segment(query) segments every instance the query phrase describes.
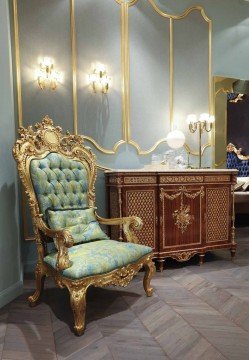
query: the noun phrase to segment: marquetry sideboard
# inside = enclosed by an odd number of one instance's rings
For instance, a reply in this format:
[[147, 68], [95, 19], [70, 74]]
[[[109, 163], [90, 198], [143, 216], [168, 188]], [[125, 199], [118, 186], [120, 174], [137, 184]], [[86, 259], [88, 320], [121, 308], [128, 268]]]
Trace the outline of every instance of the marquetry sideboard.
[[[164, 260], [169, 257], [173, 258], [179, 261], [186, 261], [196, 254], [199, 254], [200, 264], [203, 262], [205, 253], [210, 250], [227, 248], [231, 250], [232, 259], [235, 255], [236, 249], [234, 219], [234, 193], [233, 189], [236, 181], [237, 170], [227, 170], [203, 169], [197, 170], [170, 171], [120, 170], [106, 172], [106, 181], [109, 213], [110, 217], [139, 216], [143, 221], [143, 229], [136, 232], [140, 244], [152, 246], [155, 257], [158, 261], [162, 271]], [[122, 229], [114, 225], [111, 229], [111, 237], [123, 239]]]

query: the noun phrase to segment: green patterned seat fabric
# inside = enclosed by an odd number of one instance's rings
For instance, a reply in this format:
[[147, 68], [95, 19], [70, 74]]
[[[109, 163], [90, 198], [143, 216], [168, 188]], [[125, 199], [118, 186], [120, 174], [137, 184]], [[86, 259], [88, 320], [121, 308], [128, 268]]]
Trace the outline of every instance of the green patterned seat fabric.
[[[113, 240], [101, 240], [74, 246], [69, 249], [69, 258], [72, 263], [71, 267], [63, 271], [62, 275], [71, 279], [78, 279], [92, 275], [103, 274], [137, 261], [142, 257], [152, 252], [151, 248], [146, 246], [137, 244], [120, 242]], [[56, 268], [57, 252], [52, 252], [44, 258], [44, 261], [50, 265], [55, 269]]]
[[47, 210], [47, 217], [50, 228], [55, 230], [64, 229], [68, 230], [72, 236], [76, 245], [78, 243], [101, 239], [109, 239], [105, 233], [102, 230], [98, 222], [95, 217], [94, 208], [87, 209], [60, 210]]
[[40, 209], [46, 220], [46, 209], [80, 208], [88, 207], [88, 200], [87, 196], [88, 186], [88, 178], [87, 171], [83, 163], [68, 158], [56, 153], [49, 153], [44, 159], [32, 159], [30, 166], [30, 173], [35, 192], [37, 197]]

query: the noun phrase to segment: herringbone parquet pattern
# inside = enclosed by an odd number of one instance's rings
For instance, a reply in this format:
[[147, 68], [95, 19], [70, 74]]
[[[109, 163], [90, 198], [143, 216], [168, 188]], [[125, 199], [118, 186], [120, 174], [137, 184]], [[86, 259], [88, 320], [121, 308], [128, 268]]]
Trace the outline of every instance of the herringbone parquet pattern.
[[141, 359], [146, 360], [174, 359], [179, 360], [222, 360], [226, 359], [237, 360], [249, 360], [249, 227], [238, 230], [239, 244], [238, 256], [233, 264], [228, 251], [221, 251], [210, 254], [202, 267], [197, 266], [198, 258], [184, 264], [170, 262], [163, 274], [157, 273], [153, 281], [155, 292], [152, 298], [147, 298], [142, 288], [142, 272], [137, 276], [129, 287], [122, 289], [111, 288], [105, 289], [90, 289], [88, 294], [87, 327], [85, 334], [81, 337], [76, 337], [72, 332], [72, 316], [66, 291], [55, 288], [52, 281], [46, 279], [46, 288], [41, 302], [36, 308], [29, 308], [26, 301], [27, 296], [33, 291], [34, 281], [26, 279], [25, 284], [25, 293], [0, 311], [0, 359], [5, 360], [48, 360], [52, 359], [65, 360], [137, 360]]

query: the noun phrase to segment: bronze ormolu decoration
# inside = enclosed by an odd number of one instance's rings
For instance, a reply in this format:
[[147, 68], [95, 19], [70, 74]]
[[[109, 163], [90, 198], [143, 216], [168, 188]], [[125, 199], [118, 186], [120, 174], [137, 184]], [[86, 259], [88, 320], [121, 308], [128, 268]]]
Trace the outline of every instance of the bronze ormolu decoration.
[[182, 234], [186, 231], [189, 225], [191, 225], [191, 224], [194, 219], [194, 215], [191, 215], [190, 212], [190, 207], [189, 205], [185, 205], [182, 203], [181, 202], [180, 209], [174, 211], [172, 215], [175, 221], [175, 225], [179, 228]]
[[185, 195], [187, 198], [194, 199], [198, 196], [203, 197], [204, 195], [204, 190], [203, 185], [200, 189], [200, 190], [194, 193], [190, 193], [188, 189], [184, 186], [179, 187], [179, 191], [174, 194], [171, 195], [167, 193], [164, 189], [161, 189], [161, 193], [160, 196], [161, 200], [165, 197], [169, 199], [170, 200], [174, 200], [180, 196], [181, 201], [180, 208], [180, 209], [175, 210], [172, 214], [173, 219], [175, 224], [181, 232], [183, 234], [188, 228], [192, 223], [194, 219], [194, 215], [190, 215], [190, 206], [184, 204], [183, 196]]
[[[57, 152], [62, 155], [75, 160], [82, 162], [87, 170], [89, 183], [88, 195], [89, 207], [94, 207], [95, 201], [95, 190], [94, 185], [96, 178], [96, 172], [95, 157], [90, 148], [84, 145], [83, 137], [79, 135], [63, 134], [61, 128], [54, 125], [52, 120], [47, 115], [41, 123], [37, 123], [34, 130], [31, 125], [26, 129], [22, 127], [19, 130], [20, 137], [16, 142], [13, 148], [13, 155], [17, 163], [19, 174], [27, 196], [30, 208], [38, 254], [38, 260], [35, 273], [36, 279], [36, 291], [29, 299], [30, 305], [35, 306], [43, 290], [44, 280], [45, 276], [52, 276], [59, 287], [65, 287], [69, 290], [71, 306], [74, 314], [75, 323], [74, 327], [76, 334], [80, 335], [84, 333], [85, 325], [86, 293], [88, 286], [96, 286], [101, 287], [109, 285], [123, 286], [127, 286], [137, 272], [144, 266], [145, 268], [145, 273], [143, 285], [147, 296], [151, 296], [153, 292], [150, 281], [155, 269], [151, 254], [145, 256], [135, 263], [129, 265], [115, 270], [106, 274], [91, 276], [76, 280], [72, 280], [61, 275], [61, 271], [70, 267], [70, 263], [67, 249], [73, 246], [73, 240], [70, 234], [65, 230], [53, 230], [49, 228], [43, 219], [32, 183], [29, 170], [31, 159], [42, 159], [51, 152]], [[127, 240], [127, 241], [137, 243], [137, 238], [133, 230], [139, 230], [142, 226], [142, 222], [140, 218], [134, 216], [130, 217], [107, 219], [100, 217], [96, 214], [98, 220], [101, 224], [110, 225], [120, 225]], [[44, 262], [44, 258], [47, 254], [46, 242], [52, 242], [54, 237], [58, 250], [56, 270]]]

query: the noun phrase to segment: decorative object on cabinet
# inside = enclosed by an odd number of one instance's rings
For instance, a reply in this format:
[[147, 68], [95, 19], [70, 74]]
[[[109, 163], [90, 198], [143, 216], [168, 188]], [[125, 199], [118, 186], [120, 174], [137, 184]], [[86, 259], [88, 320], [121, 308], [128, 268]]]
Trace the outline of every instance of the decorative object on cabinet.
[[[147, 296], [151, 296], [153, 291], [150, 281], [155, 269], [152, 259], [153, 253], [150, 247], [137, 244], [137, 237], [134, 233], [142, 227], [142, 220], [135, 216], [120, 218], [106, 219], [99, 216], [95, 213], [95, 198], [94, 185], [96, 178], [96, 170], [95, 157], [90, 148], [84, 145], [83, 137], [78, 135], [63, 134], [61, 127], [53, 125], [53, 121], [46, 116], [41, 123], [35, 124], [35, 130], [31, 126], [19, 129], [20, 138], [16, 142], [13, 149], [13, 153], [28, 200], [30, 207], [38, 253], [38, 261], [35, 272], [36, 280], [36, 291], [29, 299], [30, 305], [34, 307], [39, 299], [43, 288], [43, 281], [46, 276], [52, 276], [60, 288], [66, 287], [69, 291], [71, 306], [73, 311], [75, 323], [74, 327], [76, 334], [80, 335], [84, 332], [85, 326], [86, 293], [89, 286], [103, 287], [108, 285], [127, 286], [137, 272], [144, 266], [145, 272], [143, 285]], [[106, 225], [118, 225], [127, 242], [119, 242], [108, 238], [99, 227], [99, 223]], [[54, 241], [55, 251], [48, 253], [46, 243]]]
[[199, 168], [201, 168], [202, 152], [202, 135], [204, 131], [209, 132], [212, 130], [213, 124], [215, 119], [214, 116], [204, 113], [200, 115], [199, 119], [197, 119], [197, 115], [193, 114], [188, 115], [187, 120], [188, 126], [189, 124], [189, 129], [191, 133], [195, 133], [198, 129], [199, 135]]
[[185, 136], [183, 132], [178, 130], [174, 130], [174, 131], [169, 132], [166, 138], [167, 144], [168, 144], [170, 148], [175, 149], [181, 148], [185, 143]]
[[36, 77], [37, 77], [38, 84], [41, 90], [42, 89], [48, 88], [54, 91], [57, 87], [58, 83], [62, 82], [62, 74], [54, 69], [54, 65], [53, 60], [47, 57], [44, 57], [42, 61], [40, 63], [40, 68], [37, 73]]
[[[160, 264], [160, 270], [162, 270], [165, 259], [170, 257], [180, 261], [186, 261], [196, 254], [199, 254], [201, 264], [207, 251], [226, 248], [230, 249], [232, 258], [235, 256], [236, 246], [234, 220], [234, 186], [236, 182], [237, 170], [217, 170], [213, 169], [191, 170], [172, 170], [164, 171], [160, 170], [130, 170], [110, 171], [106, 172], [106, 182], [110, 216], [138, 216], [143, 220], [145, 225], [142, 230], [137, 236], [140, 243], [152, 247], [154, 252], [154, 256]], [[111, 227], [111, 236], [122, 236], [122, 231], [115, 227]]]
[[89, 82], [91, 85], [94, 92], [94, 93], [99, 92], [101, 92], [105, 94], [108, 92], [111, 80], [111, 76], [110, 78], [107, 74], [106, 67], [102, 64], [97, 64], [95, 69], [94, 69], [93, 73], [89, 75]]

